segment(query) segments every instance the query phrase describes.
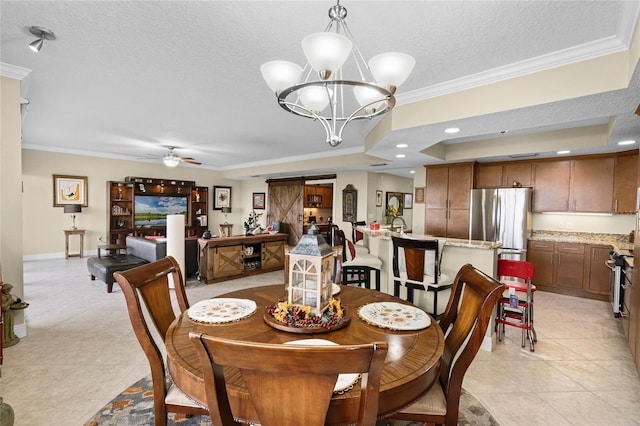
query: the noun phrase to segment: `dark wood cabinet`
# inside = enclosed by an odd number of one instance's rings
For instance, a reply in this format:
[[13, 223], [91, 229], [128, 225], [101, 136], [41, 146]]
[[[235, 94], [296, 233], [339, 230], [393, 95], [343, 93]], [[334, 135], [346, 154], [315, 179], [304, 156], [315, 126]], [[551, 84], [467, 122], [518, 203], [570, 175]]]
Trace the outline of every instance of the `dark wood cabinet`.
[[607, 296], [609, 293], [609, 274], [610, 270], [605, 266], [605, 262], [609, 259], [612, 247], [607, 245], [589, 245], [587, 248], [587, 253], [589, 257], [589, 270], [586, 291]]
[[563, 212], [568, 211], [569, 206], [571, 163], [568, 159], [560, 161], [550, 161], [538, 162], [533, 164], [534, 187], [533, 196], [533, 212], [546, 212], [550, 211]]
[[200, 236], [209, 228], [208, 219], [208, 187], [195, 187], [192, 189], [191, 200], [191, 211], [188, 236]]
[[579, 289], [583, 289], [585, 263], [584, 244], [564, 243], [556, 243], [555, 248], [556, 260], [554, 269], [555, 275], [554, 285], [559, 288]]
[[636, 198], [639, 162], [638, 156], [638, 152], [636, 150], [631, 154], [618, 155], [616, 159], [614, 183], [614, 213], [623, 214], [633, 214], [636, 210]]
[[615, 158], [611, 157], [597, 157], [593, 158], [577, 159], [572, 160], [569, 211], [576, 212], [601, 213], [611, 213], [613, 210], [613, 188], [615, 164]]
[[593, 245], [578, 243], [531, 240], [528, 243], [527, 260], [533, 263], [535, 270], [533, 282], [540, 290], [561, 293], [581, 297], [586, 297], [601, 300], [608, 300], [609, 288], [609, 281], [608, 270], [604, 265], [606, 259], [608, 259], [611, 246], [605, 245]]
[[107, 223], [108, 241], [104, 244], [112, 244], [125, 245], [126, 236], [134, 234], [134, 208], [133, 203], [134, 195], [133, 184], [129, 182], [107, 181], [107, 206], [108, 210], [107, 217]]
[[468, 238], [469, 230], [470, 191], [472, 187], [473, 177], [473, 163], [461, 163], [442, 166], [427, 166], [426, 171], [426, 200], [425, 229], [427, 234], [443, 237], [456, 238]]
[[475, 188], [495, 188], [521, 186], [528, 187], [532, 185], [532, 163], [524, 161], [516, 161], [507, 163], [481, 163], [476, 166], [474, 185]]

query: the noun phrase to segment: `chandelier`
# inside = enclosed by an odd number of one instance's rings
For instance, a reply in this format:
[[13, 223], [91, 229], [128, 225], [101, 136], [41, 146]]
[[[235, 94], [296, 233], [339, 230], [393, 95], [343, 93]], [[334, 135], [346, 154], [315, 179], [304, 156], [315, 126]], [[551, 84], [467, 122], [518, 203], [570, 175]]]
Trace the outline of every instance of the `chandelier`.
[[[415, 59], [407, 54], [395, 52], [384, 53], [373, 57], [367, 63], [356, 44], [346, 22], [347, 10], [338, 2], [328, 10], [330, 21], [324, 32], [312, 34], [303, 39], [302, 47], [308, 63], [302, 68], [294, 63], [286, 61], [271, 61], [261, 65], [261, 72], [268, 86], [275, 92], [279, 105], [287, 111], [297, 115], [319, 121], [326, 131], [327, 143], [334, 148], [341, 143], [343, 130], [350, 121], [361, 119], [370, 119], [390, 111], [395, 105], [394, 94], [398, 86], [404, 82], [411, 72], [415, 64]], [[351, 54], [355, 64], [348, 63], [360, 78], [350, 79], [343, 76], [343, 67], [347, 68], [347, 60]]]

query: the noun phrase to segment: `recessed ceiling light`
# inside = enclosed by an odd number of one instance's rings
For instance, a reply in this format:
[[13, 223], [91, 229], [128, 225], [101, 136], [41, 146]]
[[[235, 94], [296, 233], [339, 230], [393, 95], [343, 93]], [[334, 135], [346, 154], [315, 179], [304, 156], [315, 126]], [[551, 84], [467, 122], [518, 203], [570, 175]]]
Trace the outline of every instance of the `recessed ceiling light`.
[[557, 154], [561, 155], [568, 154], [572, 151], [568, 150], [559, 150], [561, 151], [557, 151]]
[[456, 127], [453, 127], [445, 129], [445, 133], [450, 134], [458, 133], [460, 130], [461, 129]]
[[618, 141], [618, 145], [631, 145], [636, 143], [636, 141], [634, 140], [624, 140], [619, 142]]
[[398, 154], [397, 153], [396, 158], [405, 158], [405, 154]]
[[413, 170], [410, 171], [411, 174], [415, 174], [415, 171]]
[[398, 148], [404, 148], [408, 147], [408, 144], [404, 143], [400, 143], [395, 146]]

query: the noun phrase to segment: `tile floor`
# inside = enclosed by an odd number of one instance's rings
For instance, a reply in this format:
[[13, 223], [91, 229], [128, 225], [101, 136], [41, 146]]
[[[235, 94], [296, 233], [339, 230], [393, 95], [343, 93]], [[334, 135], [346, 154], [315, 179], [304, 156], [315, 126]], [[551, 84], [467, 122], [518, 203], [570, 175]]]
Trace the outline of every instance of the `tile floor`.
[[[148, 373], [148, 364], [132, 332], [122, 294], [116, 284], [113, 294], [107, 294], [104, 283], [89, 280], [86, 270], [86, 259], [56, 259], [25, 262], [25, 300], [31, 304], [26, 311], [29, 335], [13, 347], [5, 349], [5, 359], [0, 380], [0, 396], [13, 407], [16, 413], [16, 426], [81, 425], [119, 392]], [[520, 349], [519, 330], [507, 328], [507, 342], [498, 344], [493, 352], [480, 352], [465, 376], [464, 387], [482, 402], [501, 425], [640, 425], [640, 381], [624, 339], [620, 322], [612, 317], [608, 303], [540, 292], [536, 296], [536, 319], [539, 342], [534, 353]], [[282, 282], [282, 271], [211, 285], [188, 282], [187, 291], [191, 303], [248, 285], [268, 285]]]

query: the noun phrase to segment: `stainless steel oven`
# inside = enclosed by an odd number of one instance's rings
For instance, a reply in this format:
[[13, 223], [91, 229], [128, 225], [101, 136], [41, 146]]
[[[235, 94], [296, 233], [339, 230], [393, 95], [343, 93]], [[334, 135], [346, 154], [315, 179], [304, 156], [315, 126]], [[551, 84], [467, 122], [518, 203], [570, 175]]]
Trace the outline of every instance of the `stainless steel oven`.
[[612, 305], [613, 312], [615, 317], [620, 317], [624, 309], [623, 307], [624, 303], [624, 293], [625, 277], [624, 273], [625, 263], [625, 256], [619, 254], [614, 251], [610, 251], [610, 259], [606, 262], [606, 266], [610, 269], [609, 286], [609, 298]]

